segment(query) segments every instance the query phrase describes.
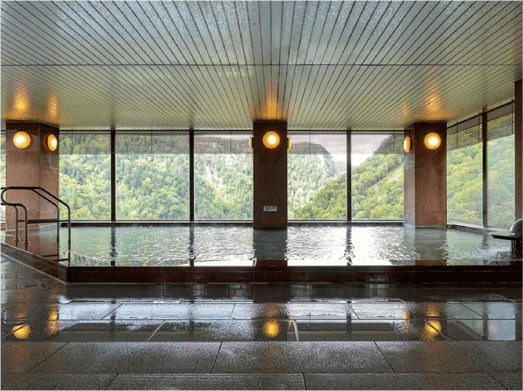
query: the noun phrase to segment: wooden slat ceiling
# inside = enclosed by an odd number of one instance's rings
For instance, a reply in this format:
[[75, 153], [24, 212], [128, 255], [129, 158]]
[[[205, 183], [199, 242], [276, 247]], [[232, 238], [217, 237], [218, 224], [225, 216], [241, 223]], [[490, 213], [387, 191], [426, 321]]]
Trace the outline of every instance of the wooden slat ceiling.
[[251, 129], [254, 119], [287, 119], [289, 129], [343, 130], [348, 129], [397, 129], [417, 120], [454, 120], [514, 97], [514, 81], [521, 79], [522, 53], [522, 2], [443, 2], [213, 1], [163, 2], [113, 1], [4, 2], [1, 6], [1, 85], [2, 120], [35, 120], [56, 123], [63, 129], [186, 129]]

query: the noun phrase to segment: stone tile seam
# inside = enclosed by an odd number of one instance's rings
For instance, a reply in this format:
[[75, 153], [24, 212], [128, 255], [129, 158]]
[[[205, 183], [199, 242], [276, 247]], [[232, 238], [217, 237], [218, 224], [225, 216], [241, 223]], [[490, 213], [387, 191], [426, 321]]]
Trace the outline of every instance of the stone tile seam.
[[215, 366], [217, 361], [217, 359], [219, 355], [223, 342], [220, 342], [220, 344], [216, 354], [216, 356], [214, 360], [212, 368], [210, 373], [214, 373]]
[[64, 342], [62, 346], [45, 358], [32, 368], [28, 371], [24, 373], [28, 374], [44, 362], [59, 351], [69, 344], [71, 342]]
[[295, 332], [296, 342], [299, 342], [299, 338], [298, 323], [297, 324], [296, 320], [292, 320], [293, 324], [294, 324]]
[[233, 317], [234, 311], [235, 311], [238, 304], [239, 303], [234, 303], [230, 314], [228, 319], [231, 320], [236, 320]]
[[105, 390], [109, 389], [108, 388], [114, 381], [119, 375], [118, 372], [111, 380], [104, 389]]
[[508, 388], [494, 377], [491, 373], [492, 372], [487, 372], [487, 374], [505, 389], [509, 389]]
[[104, 320], [104, 318], [105, 318], [114, 312], [124, 304], [120, 303], [117, 307], [110, 311], [105, 315], [100, 318], [99, 320]]
[[152, 333], [148, 339], [147, 338], [146, 342], [150, 342], [150, 341], [162, 326], [166, 321], [167, 320], [162, 320], [159, 325]]
[[307, 389], [307, 384], [305, 374], [306, 373], [302, 373], [304, 385], [304, 389], [307, 390], [308, 388]]
[[395, 369], [389, 361], [385, 355], [381, 350], [376, 342], [377, 341], [373, 341], [373, 342], [379, 351], [380, 353], [386, 361], [392, 370], [394, 374], [395, 372], [396, 374], [396, 370]]

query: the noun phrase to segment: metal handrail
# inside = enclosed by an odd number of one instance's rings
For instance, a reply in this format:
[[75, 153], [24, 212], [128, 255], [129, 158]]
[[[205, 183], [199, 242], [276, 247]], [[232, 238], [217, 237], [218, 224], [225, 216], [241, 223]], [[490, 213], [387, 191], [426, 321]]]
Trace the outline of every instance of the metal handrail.
[[28, 239], [28, 229], [27, 220], [28, 214], [27, 209], [23, 204], [17, 203], [11, 203], [4, 200], [3, 195], [3, 191], [0, 197], [2, 206], [3, 205], [12, 206], [15, 208], [15, 243], [18, 248], [19, 236], [19, 230], [18, 225], [19, 221], [18, 216], [19, 212], [18, 211], [18, 207], [19, 207], [23, 208], [24, 212], [25, 232], [25, 239], [24, 244], [27, 251], [27, 246], [29, 242]]
[[[0, 193], [0, 197], [1, 201], [7, 205], [13, 203], [8, 203], [4, 198], [4, 193], [8, 190], [29, 190], [33, 192], [53, 205], [57, 208], [57, 241], [59, 241], [60, 219], [60, 212], [58, 204], [52, 201], [44, 195], [38, 192], [43, 191], [47, 195], [62, 204], [67, 208], [68, 214], [68, 243], [69, 255], [71, 251], [71, 210], [68, 204], [47, 190], [41, 187], [29, 186], [8, 186], [10, 187], [1, 188], [2, 192]], [[23, 207], [25, 211], [25, 216], [24, 223], [25, 221], [26, 242], [27, 240], [27, 208], [21, 204], [16, 204]], [[18, 211], [16, 208], [16, 228], [18, 234]]]

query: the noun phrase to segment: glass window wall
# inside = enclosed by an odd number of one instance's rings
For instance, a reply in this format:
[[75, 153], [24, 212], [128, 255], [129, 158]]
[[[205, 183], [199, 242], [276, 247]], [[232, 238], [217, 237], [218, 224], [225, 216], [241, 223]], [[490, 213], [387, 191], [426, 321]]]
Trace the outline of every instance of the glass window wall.
[[194, 162], [195, 220], [253, 220], [253, 159], [249, 144], [249, 139], [252, 133], [241, 132], [213, 133], [195, 132], [194, 143]]
[[481, 117], [479, 116], [447, 128], [447, 219], [449, 223], [462, 223], [478, 225], [483, 225], [483, 195], [482, 163], [483, 155], [482, 150]]
[[488, 207], [488, 226], [507, 229], [513, 224], [515, 217], [514, 213], [515, 205], [515, 159], [513, 105], [511, 104], [492, 111], [487, 114], [487, 147]]
[[153, 132], [134, 131], [132, 132], [116, 132], [115, 148], [116, 158], [116, 217], [120, 220], [189, 220], [189, 205], [190, 201], [189, 188], [189, 132]]
[[404, 216], [404, 176], [403, 153], [403, 133], [351, 133], [351, 166], [352, 188], [352, 220], [402, 220]]
[[[0, 136], [0, 165], [1, 163], [0, 172], [0, 186], [5, 188], [6, 184], [6, 132], [2, 130]], [[6, 206], [2, 205], [0, 207], [0, 219], [2, 222], [5, 221], [5, 214]]]
[[[111, 201], [110, 144], [110, 134], [98, 132], [69, 132], [61, 131], [59, 139], [60, 147], [59, 174], [60, 197], [71, 206], [71, 220], [111, 220]], [[67, 212], [65, 208], [60, 208], [61, 218], [67, 218]]]
[[346, 132], [331, 134], [321, 132], [287, 132], [292, 141], [292, 147], [288, 154], [288, 220], [346, 220], [346, 204], [347, 186], [346, 173], [347, 161]]

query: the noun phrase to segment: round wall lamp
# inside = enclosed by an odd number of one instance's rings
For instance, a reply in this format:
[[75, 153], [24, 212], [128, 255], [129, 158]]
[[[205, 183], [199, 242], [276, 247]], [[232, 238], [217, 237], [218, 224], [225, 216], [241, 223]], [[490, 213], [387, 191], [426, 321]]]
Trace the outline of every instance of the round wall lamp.
[[406, 136], [404, 142], [404, 149], [405, 153], [409, 153], [412, 149], [412, 141], [410, 137], [408, 136]]
[[20, 149], [25, 149], [30, 147], [32, 143], [32, 139], [30, 135], [27, 133], [23, 131], [19, 131], [17, 132], [16, 132], [13, 138], [13, 142], [16, 147]]
[[280, 143], [280, 138], [279, 136], [276, 132], [272, 131], [268, 131], [263, 137], [263, 143], [267, 148], [272, 149], [277, 147]]
[[57, 149], [58, 145], [58, 141], [55, 135], [54, 134], [50, 134], [46, 136], [44, 140], [44, 145], [46, 150], [53, 152]]
[[441, 138], [437, 133], [431, 132], [426, 135], [424, 139], [424, 143], [426, 147], [432, 150], [434, 150], [438, 148], [441, 144]]

